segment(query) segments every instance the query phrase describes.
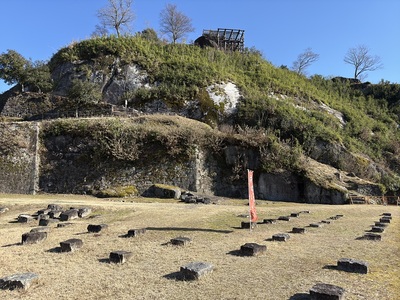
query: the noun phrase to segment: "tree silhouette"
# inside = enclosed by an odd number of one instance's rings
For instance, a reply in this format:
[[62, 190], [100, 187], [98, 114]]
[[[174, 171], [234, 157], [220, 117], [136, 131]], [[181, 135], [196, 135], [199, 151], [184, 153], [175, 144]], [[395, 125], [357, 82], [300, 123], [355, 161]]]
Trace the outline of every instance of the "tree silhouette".
[[108, 0], [109, 4], [105, 7], [99, 10], [98, 11], [97, 15], [100, 21], [101, 26], [97, 26], [97, 30], [102, 29], [104, 34], [106, 28], [111, 28], [115, 29], [117, 36], [119, 37], [123, 31], [130, 31], [130, 26], [133, 21], [135, 17], [133, 12], [131, 8], [133, 0]]
[[191, 23], [191, 19], [182, 13], [178, 11], [176, 5], [172, 4], [167, 4], [165, 8], [161, 11], [160, 16], [160, 31], [162, 34], [166, 34], [170, 35], [173, 45], [178, 40], [184, 37], [187, 33], [195, 31]]
[[353, 66], [354, 68], [354, 79], [364, 79], [367, 75], [363, 73], [370, 71], [374, 71], [383, 67], [383, 65], [379, 56], [374, 56], [370, 55], [370, 49], [364, 45], [360, 45], [349, 49], [346, 54], [344, 58], [344, 62]]

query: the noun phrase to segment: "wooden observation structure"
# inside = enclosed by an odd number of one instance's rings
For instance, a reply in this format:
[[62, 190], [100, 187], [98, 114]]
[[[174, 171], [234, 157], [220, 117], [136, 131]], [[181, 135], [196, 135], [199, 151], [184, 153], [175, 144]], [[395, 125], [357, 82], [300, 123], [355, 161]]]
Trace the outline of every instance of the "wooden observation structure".
[[216, 30], [203, 30], [203, 35], [195, 41], [201, 46], [213, 46], [221, 50], [228, 51], [238, 51], [242, 52], [244, 49], [244, 30], [238, 29], [229, 29], [219, 28]]

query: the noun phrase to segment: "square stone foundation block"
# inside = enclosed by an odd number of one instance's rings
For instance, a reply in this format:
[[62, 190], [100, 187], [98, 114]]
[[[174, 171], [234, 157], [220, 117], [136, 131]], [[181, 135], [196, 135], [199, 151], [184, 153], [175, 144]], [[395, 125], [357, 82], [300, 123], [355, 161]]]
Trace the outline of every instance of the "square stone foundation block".
[[388, 223], [376, 222], [375, 221], [375, 226], [382, 227], [387, 227], [388, 225]]
[[343, 288], [334, 285], [322, 283], [319, 283], [315, 285], [310, 289], [310, 300], [343, 300], [345, 291]]
[[300, 213], [291, 213], [290, 217], [299, 217]]
[[264, 219], [263, 222], [265, 224], [276, 224], [277, 220], [275, 219]]
[[386, 212], [381, 215], [385, 216], [392, 216], [392, 214], [387, 212]]
[[290, 235], [285, 233], [278, 233], [280, 234], [275, 234], [272, 236], [272, 240], [275, 241], [281, 241], [286, 242], [290, 237]]
[[372, 226], [371, 231], [372, 232], [376, 232], [380, 233], [384, 232], [385, 228], [386, 227], [376, 226]]
[[39, 226], [48, 226], [55, 223], [59, 222], [59, 220], [55, 219], [40, 219], [39, 224]]
[[85, 208], [80, 208], [78, 211], [78, 216], [79, 218], [83, 218], [88, 216], [92, 213], [92, 209], [88, 207], [83, 207]]
[[368, 263], [363, 261], [352, 259], [346, 258], [342, 258], [338, 260], [337, 265], [337, 269], [343, 271], [355, 273], [367, 274], [368, 272]]
[[72, 209], [65, 211], [61, 213], [59, 217], [60, 221], [67, 221], [80, 218], [79, 217], [78, 214], [78, 210], [76, 209]]
[[145, 234], [146, 230], [145, 228], [140, 228], [142, 229], [133, 229], [129, 230], [126, 236], [129, 237], [134, 237]]
[[170, 242], [172, 245], [183, 246], [187, 245], [187, 244], [191, 243], [191, 239], [187, 237], [176, 237], [178, 238], [174, 238], [170, 240]]
[[27, 232], [29, 233], [24, 233], [22, 236], [22, 243], [23, 245], [30, 244], [34, 244], [39, 243], [47, 239], [47, 232]]
[[205, 262], [192, 262], [184, 266], [180, 267], [180, 273], [182, 278], [186, 280], [195, 280], [199, 279], [205, 275], [211, 273], [213, 270], [213, 265]]
[[89, 224], [87, 228], [88, 232], [95, 233], [100, 233], [98, 232], [105, 231], [108, 227], [108, 225], [104, 224], [95, 225], [93, 224]]
[[250, 225], [253, 230], [256, 227], [257, 223], [255, 222], [247, 222], [243, 221], [242, 223], [241, 221], [241, 228], [244, 229], [250, 229]]
[[16, 274], [9, 276], [1, 278], [0, 279], [0, 288], [3, 289], [7, 289], [11, 290], [18, 289], [22, 289], [26, 290], [30, 287], [32, 283], [38, 281], [39, 277], [40, 276], [34, 273], [22, 273], [20, 274]]
[[62, 211], [63, 209], [61, 205], [55, 204], [48, 204], [47, 208], [51, 210], [52, 211]]
[[381, 235], [373, 233], [369, 233], [365, 234], [362, 238], [362, 239], [369, 240], [377, 241], [381, 241]]
[[291, 217], [290, 219], [290, 216], [282, 216], [278, 217], [278, 220], [285, 221], [290, 221]]
[[262, 254], [266, 252], [267, 247], [265, 245], [261, 245], [254, 243], [247, 243], [243, 245], [242, 245], [240, 249], [240, 251], [242, 255], [251, 256], [257, 256]]
[[303, 234], [306, 232], [306, 229], [301, 227], [293, 227], [292, 232], [292, 233], [296, 233]]
[[57, 224], [57, 227], [59, 228], [71, 226], [75, 223], [66, 222], [65, 223], [61, 223]]
[[110, 253], [109, 257], [109, 261], [112, 263], [118, 263], [122, 264], [129, 260], [132, 257], [133, 253], [128, 251], [124, 251], [120, 250], [122, 251], [114, 251]]
[[29, 231], [32, 232], [44, 232], [49, 233], [51, 231], [51, 227], [35, 227], [37, 228], [33, 228]]
[[36, 219], [33, 216], [24, 214], [22, 214], [18, 216], [17, 221], [20, 223], [28, 223], [33, 221]]
[[384, 217], [380, 218], [379, 222], [384, 223], [391, 223], [391, 219], [390, 218], [392, 217]]
[[82, 248], [83, 244], [83, 241], [80, 239], [70, 239], [62, 242], [60, 242], [61, 252], [72, 252], [81, 248]]
[[321, 223], [312, 223], [308, 226], [315, 228], [323, 227], [323, 224]]

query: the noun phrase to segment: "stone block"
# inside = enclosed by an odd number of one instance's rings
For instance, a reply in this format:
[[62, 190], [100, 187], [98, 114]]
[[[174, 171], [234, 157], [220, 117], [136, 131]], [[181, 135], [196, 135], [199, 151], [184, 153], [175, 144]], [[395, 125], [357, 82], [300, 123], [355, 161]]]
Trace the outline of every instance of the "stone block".
[[212, 264], [204, 262], [192, 262], [188, 264], [180, 267], [180, 273], [182, 278], [186, 280], [197, 280], [206, 275], [212, 272], [214, 268]]
[[61, 213], [59, 217], [60, 221], [67, 221], [80, 218], [79, 217], [77, 209], [70, 209]]
[[372, 226], [371, 231], [372, 232], [376, 232], [380, 233], [384, 232], [385, 228], [386, 227], [376, 226]]
[[47, 208], [46, 209], [42, 209], [37, 211], [37, 215], [39, 216], [40, 215], [46, 215], [52, 210]]
[[368, 233], [366, 234], [361, 238], [367, 240], [381, 241], [381, 235], [374, 233]]
[[255, 222], [250, 222], [242, 221], [241, 224], [241, 228], [244, 229], [250, 229], [250, 225], [253, 230], [256, 227], [257, 223]]
[[78, 210], [78, 214], [79, 218], [83, 218], [88, 216], [92, 213], [92, 209], [88, 207], [83, 207], [85, 208], [81, 208]]
[[18, 222], [21, 223], [29, 223], [35, 220], [35, 218], [33, 216], [25, 214], [20, 214], [17, 219]]
[[38, 228], [33, 228], [29, 231], [32, 232], [44, 232], [49, 233], [51, 229], [51, 227], [36, 227]]
[[140, 235], [145, 234], [146, 230], [145, 228], [140, 228], [142, 229], [133, 229], [129, 230], [126, 236], [129, 237], [135, 237]]
[[323, 227], [323, 224], [321, 223], [312, 223], [308, 226], [315, 228]]
[[10, 289], [8, 290], [20, 289], [27, 290], [34, 282], [38, 281], [39, 277], [37, 274], [33, 273], [23, 273], [19, 274], [15, 274], [10, 276], [0, 278], [0, 288], [3, 289]]
[[390, 218], [388, 217], [384, 217], [380, 218], [379, 222], [384, 223], [391, 223], [391, 218], [390, 220], [391, 216]]
[[27, 232], [29, 233], [24, 233], [22, 236], [22, 243], [23, 245], [28, 244], [34, 244], [39, 243], [43, 241], [47, 238], [47, 232]]
[[301, 227], [293, 227], [292, 232], [293, 233], [298, 233], [302, 234], [306, 232], [306, 229]]
[[276, 224], [277, 220], [275, 219], [265, 219], [264, 218], [263, 223], [268, 224]]
[[39, 214], [37, 217], [37, 218], [39, 221], [43, 219], [45, 220], [50, 219], [50, 216], [47, 214]]
[[133, 254], [132, 252], [124, 251], [114, 251], [110, 253], [109, 257], [109, 261], [112, 263], [120, 263], [120, 264], [124, 263], [131, 258]]
[[66, 222], [65, 223], [61, 223], [57, 224], [57, 227], [60, 228], [70, 226], [74, 224], [75, 223]]
[[368, 272], [368, 263], [363, 261], [352, 259], [346, 258], [342, 258], [338, 260], [337, 265], [337, 269], [343, 271], [355, 273], [367, 274]]
[[63, 209], [61, 205], [55, 204], [48, 204], [47, 208], [51, 210], [52, 211], [62, 211]]
[[61, 242], [60, 241], [61, 252], [72, 252], [81, 248], [82, 248], [83, 244], [83, 241], [80, 239], [68, 239], [68, 240]]
[[191, 243], [191, 239], [187, 237], [176, 237], [178, 238], [174, 238], [170, 240], [170, 243], [173, 245], [184, 246], [190, 243]]
[[310, 300], [343, 300], [345, 291], [343, 288], [334, 285], [322, 283], [318, 283], [311, 288], [309, 292], [310, 292]]
[[100, 225], [89, 224], [87, 228], [88, 232], [97, 233], [98, 233], [107, 229], [108, 227], [108, 225], [106, 224], [98, 224]]
[[290, 216], [282, 216], [278, 217], [278, 220], [286, 221], [290, 221]]
[[300, 213], [291, 213], [290, 217], [299, 217]]
[[257, 256], [266, 252], [267, 247], [265, 245], [261, 245], [254, 243], [247, 243], [243, 245], [242, 245], [240, 249], [240, 251], [242, 255], [251, 256]]
[[2, 214], [8, 211], [9, 209], [6, 207], [0, 207], [0, 214]]
[[392, 214], [387, 212], [386, 212], [381, 215], [385, 216], [392, 216]]
[[49, 217], [54, 219], [55, 218], [59, 218], [62, 212], [61, 210], [54, 210], [50, 211], [48, 215], [49, 215]]
[[387, 227], [388, 225], [388, 223], [376, 222], [375, 221], [375, 226], [382, 227]]
[[52, 224], [52, 223], [56, 223], [59, 221], [56, 219], [40, 219], [39, 224], [39, 226], [48, 226]]
[[332, 222], [328, 220], [322, 220], [321, 223], [328, 224], [330, 224]]
[[285, 233], [278, 233], [280, 234], [275, 234], [272, 236], [272, 240], [275, 241], [281, 241], [286, 242], [290, 237], [290, 235]]

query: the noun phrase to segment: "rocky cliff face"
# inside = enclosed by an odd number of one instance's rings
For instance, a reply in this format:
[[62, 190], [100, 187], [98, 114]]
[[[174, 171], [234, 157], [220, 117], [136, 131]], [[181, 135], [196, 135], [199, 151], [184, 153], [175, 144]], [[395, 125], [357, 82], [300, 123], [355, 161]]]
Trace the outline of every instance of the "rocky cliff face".
[[[130, 162], [113, 159], [106, 159], [98, 156], [98, 141], [84, 136], [58, 135], [45, 136], [39, 132], [40, 128], [36, 123], [27, 122], [23, 123], [3, 123], [0, 129], [2, 139], [8, 139], [1, 143], [1, 152], [0, 193], [33, 193], [39, 191], [51, 193], [89, 193], [117, 186], [135, 186], [141, 195], [151, 186], [159, 183], [177, 186], [183, 189], [211, 195], [240, 198], [247, 198], [247, 188], [246, 167], [258, 170], [261, 158], [257, 152], [235, 145], [227, 146], [222, 154], [217, 155], [211, 151], [197, 147], [193, 154], [183, 159], [172, 158], [168, 152], [161, 156], [146, 155], [135, 162]], [[310, 169], [315, 170], [324, 178], [320, 182], [330, 182], [330, 186], [319, 184], [304, 176], [296, 175], [286, 171], [271, 173], [255, 172], [254, 183], [256, 198], [278, 201], [288, 201], [329, 204], [340, 204], [345, 203], [348, 191], [362, 192], [365, 194], [380, 195], [379, 186], [351, 176], [326, 165], [310, 160]], [[36, 140], [42, 135], [40, 143]]]

